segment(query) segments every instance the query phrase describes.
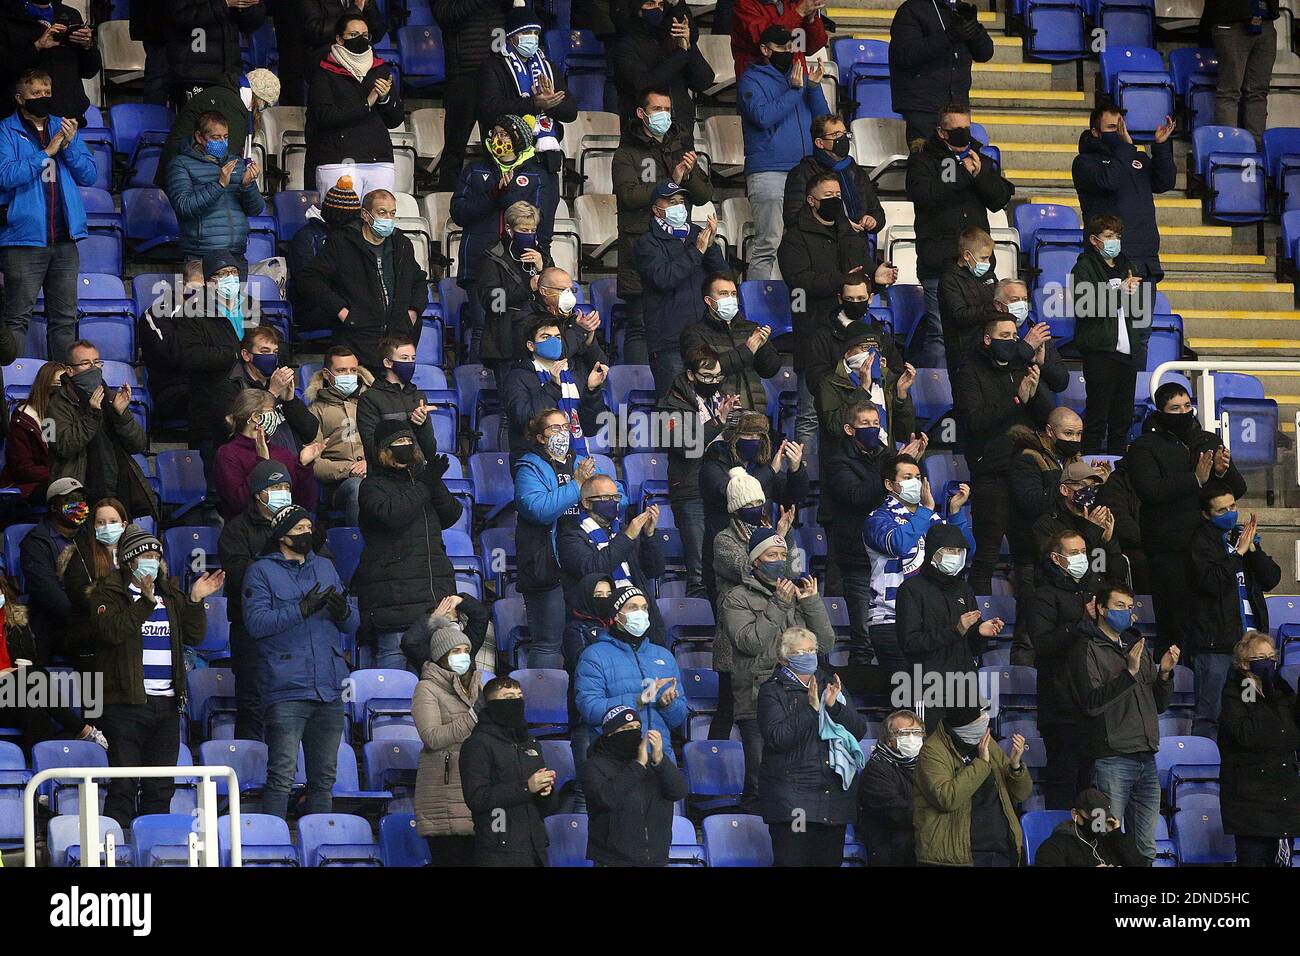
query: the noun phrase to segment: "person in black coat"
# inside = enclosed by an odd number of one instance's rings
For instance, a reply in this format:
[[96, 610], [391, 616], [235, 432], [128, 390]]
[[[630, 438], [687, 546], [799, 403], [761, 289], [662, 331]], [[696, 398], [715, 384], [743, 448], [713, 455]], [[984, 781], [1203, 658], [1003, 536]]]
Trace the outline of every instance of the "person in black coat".
[[380, 341], [379, 349], [382, 357], [384, 376], [374, 380], [357, 401], [356, 422], [357, 431], [367, 461], [374, 461], [378, 451], [375, 445], [376, 428], [384, 421], [409, 422], [412, 427], [429, 433], [424, 440], [435, 441], [423, 393], [411, 381], [415, 364], [415, 343], [408, 337], [391, 337]]
[[1033, 865], [1037, 867], [1145, 867], [1149, 862], [1138, 852], [1132, 835], [1122, 829], [1120, 821], [1110, 814], [1110, 801], [1105, 793], [1093, 787], [1088, 787], [1066, 802], [1071, 818], [1058, 824], [1036, 850]]
[[688, 789], [684, 775], [664, 753], [662, 735], [655, 729], [643, 735], [637, 710], [620, 704], [605, 714], [600, 733], [578, 775], [589, 807], [587, 858], [599, 866], [666, 866], [671, 843], [674, 803], [685, 797]]
[[906, 0], [895, 13], [890, 26], [889, 60], [892, 109], [907, 121], [906, 135], [909, 142], [930, 137], [940, 118], [940, 112], [948, 103], [969, 103], [972, 62], [988, 62], [994, 56], [994, 43], [985, 28], [978, 22], [976, 5], [959, 0], [954, 7], [918, 0]]
[[330, 329], [335, 321], [334, 315], [322, 314], [316, 302], [305, 294], [302, 287], [302, 277], [310, 264], [319, 255], [331, 233], [344, 227], [360, 217], [361, 199], [354, 190], [352, 177], [345, 176], [340, 178], [329, 189], [317, 207], [308, 208], [305, 221], [290, 240], [286, 258], [289, 275], [287, 287], [287, 296], [291, 306], [295, 331]]
[[[548, 319], [560, 328], [564, 341], [564, 355], [571, 359], [580, 359], [589, 366], [609, 363], [597, 333], [602, 321], [599, 311], [589, 306], [578, 307], [573, 277], [563, 269], [549, 265], [539, 274], [531, 295], [519, 307], [507, 307], [507, 319], [503, 324], [514, 338], [514, 351], [511, 359], [518, 361], [532, 361], [533, 355], [527, 346], [530, 331], [539, 320]], [[495, 370], [500, 385], [510, 364], [504, 360]]]
[[143, 94], [144, 102], [156, 105], [167, 105], [171, 92], [173, 74], [167, 62], [167, 44], [169, 37], [169, 26], [167, 20], [168, 0], [129, 0], [128, 17], [130, 39], [141, 42], [145, 50], [145, 62], [143, 84]]
[[683, 358], [694, 348], [709, 348], [717, 358], [723, 375], [722, 389], [724, 393], [738, 395], [739, 407], [749, 410], [766, 410], [767, 395], [763, 380], [776, 375], [781, 369], [781, 356], [770, 341], [771, 327], [758, 325], [740, 315], [738, 289], [730, 273], [715, 273], [706, 277], [701, 288], [705, 307], [704, 318], [683, 329], [680, 338], [680, 351]]
[[384, 420], [375, 430], [376, 457], [368, 460], [368, 471], [359, 491], [360, 527], [365, 544], [351, 588], [358, 597], [363, 627], [375, 638], [378, 648], [375, 666], [402, 669], [408, 666], [399, 646], [402, 633], [441, 598], [456, 593], [455, 574], [442, 540], [442, 530], [455, 524], [461, 513], [461, 505], [441, 480], [448, 467], [448, 458], [436, 454], [431, 428], [412, 429], [410, 422]]
[[362, 214], [358, 221], [339, 228], [302, 276], [302, 292], [319, 303], [320, 312], [334, 321], [334, 345], [347, 345], [377, 379], [385, 376], [378, 344], [385, 338], [410, 336], [417, 344], [421, 330], [420, 319], [430, 297], [425, 273], [416, 260], [411, 240], [399, 230], [388, 231], [397, 206], [393, 194], [381, 189], [365, 195]]
[[494, 37], [505, 27], [506, 12], [512, 5], [512, 0], [433, 0], [432, 11], [443, 37], [447, 70], [443, 91], [443, 103], [446, 109], [444, 125], [444, 147], [437, 171], [439, 191], [453, 191], [459, 179], [467, 142], [477, 117], [478, 75], [482, 64], [493, 56]]
[[[940, 680], [946, 688], [952, 679], [946, 675], [964, 675], [971, 693], [975, 693], [976, 658], [985, 651], [1004, 626], [1001, 618], [983, 621], [975, 594], [962, 572], [965, 568], [968, 543], [960, 528], [948, 523], [935, 523], [925, 534], [926, 563], [921, 572], [905, 579], [897, 591], [896, 608], [899, 645], [913, 668], [920, 667], [924, 681]], [[946, 706], [976, 706], [978, 700], [952, 701], [941, 695], [938, 701], [925, 700], [925, 719], [927, 731], [938, 727]], [[915, 694], [921, 698], [923, 688], [917, 688]]]
[[1124, 461], [1141, 504], [1140, 533], [1148, 571], [1157, 631], [1156, 643], [1163, 648], [1186, 640], [1191, 602], [1190, 548], [1193, 534], [1203, 521], [1199, 497], [1200, 489], [1213, 477], [1223, 481], [1236, 499], [1245, 496], [1247, 486], [1218, 435], [1202, 430], [1192, 410], [1192, 400], [1185, 387], [1175, 382], [1165, 382], [1154, 392], [1155, 411], [1148, 416], [1139, 438], [1130, 445]]
[[[760, 810], [772, 836], [774, 866], [838, 867], [842, 864], [846, 826], [857, 817], [858, 787], [865, 758], [857, 742], [866, 734], [867, 722], [844, 697], [839, 676], [818, 670], [818, 637], [805, 628], [793, 627], [782, 633], [775, 672], [758, 690], [757, 717], [763, 745], [759, 784]], [[852, 736], [851, 748], [842, 741], [829, 742], [821, 738], [820, 727], [825, 716]]]
[[528, 733], [521, 684], [509, 677], [495, 677], [484, 686], [482, 693], [485, 702], [481, 717], [460, 749], [460, 769], [463, 796], [475, 824], [475, 866], [546, 866], [548, 862], [548, 840], [543, 820], [556, 805], [555, 771], [546, 768], [538, 742]]
[[489, 608], [472, 596], [463, 592], [445, 598], [426, 615], [417, 619], [408, 629], [401, 640], [401, 648], [409, 664], [419, 673], [424, 663], [430, 661], [430, 641], [437, 629], [436, 620], [451, 618], [456, 623], [468, 642], [471, 658], [476, 657], [485, 642], [492, 615]]
[[[13, 91], [15, 82], [28, 70], [39, 70], [49, 74], [51, 81], [50, 114], [73, 119], [83, 128], [87, 125], [85, 115], [89, 102], [82, 80], [98, 76], [102, 63], [94, 35], [78, 10], [60, 0], [47, 0], [45, 5], [23, 0], [7, 0], [0, 10], [0, 80], [6, 93]], [[6, 96], [0, 109], [0, 116], [6, 116], [13, 112], [15, 104], [12, 96]]]
[[540, 212], [528, 202], [516, 202], [504, 211], [504, 233], [497, 243], [483, 253], [478, 264], [473, 295], [483, 322], [472, 330], [470, 359], [481, 358], [484, 365], [503, 373], [515, 357], [516, 340], [523, 338], [523, 330], [512, 327], [511, 319], [520, 317], [536, 293], [541, 273], [554, 266], [547, 244], [539, 242], [537, 233], [540, 220]]
[[915, 866], [915, 831], [913, 821], [916, 762], [926, 735], [921, 721], [912, 711], [904, 709], [892, 712], [884, 720], [884, 736], [878, 740], [862, 773], [859, 789], [859, 807], [857, 831], [867, 849], [869, 866]]
[[845, 274], [838, 295], [838, 303], [820, 318], [813, 328], [806, 346], [808, 381], [817, 383], [834, 374], [837, 366], [843, 361], [849, 341], [867, 334], [875, 337], [887, 368], [897, 370], [904, 369], [904, 358], [890, 327], [874, 318], [868, 308], [875, 287], [870, 271], [859, 269]]
[[339, 18], [345, 14], [360, 16], [366, 23], [372, 45], [378, 44], [387, 31], [388, 23], [379, 0], [363, 0], [359, 3], [354, 0], [297, 0], [299, 29], [308, 54], [312, 56], [322, 56], [335, 39]]
[[1106, 506], [1097, 504], [1098, 489], [1104, 486], [1106, 473], [1081, 459], [1069, 463], [1061, 472], [1061, 478], [1051, 505], [1033, 524], [1033, 549], [1030, 559], [1036, 562], [1048, 554], [1052, 540], [1063, 531], [1072, 531], [1084, 539], [1088, 547], [1088, 561], [1100, 577], [1123, 581], [1129, 580], [1129, 564], [1115, 535], [1115, 517]]
[[1192, 537], [1191, 560], [1193, 590], [1187, 649], [1191, 655], [1197, 695], [1192, 734], [1216, 739], [1222, 686], [1231, 664], [1231, 653], [1243, 631], [1257, 630], [1268, 634], [1269, 624], [1265, 593], [1278, 587], [1282, 575], [1278, 563], [1263, 550], [1257, 531], [1257, 518], [1252, 512], [1247, 520], [1240, 520], [1235, 496], [1222, 482], [1211, 481], [1200, 491], [1204, 520]]
[[634, 115], [641, 91], [649, 87], [666, 89], [671, 98], [673, 119], [680, 129], [694, 131], [696, 114], [692, 93], [703, 94], [714, 83], [714, 73], [698, 46], [698, 29], [685, 3], [677, 3], [669, 10], [663, 0], [658, 0], [653, 7], [643, 4], [632, 10], [608, 54], [609, 68], [619, 94], [621, 116], [628, 125], [639, 123]]
[[813, 118], [810, 130], [814, 150], [787, 173], [784, 198], [784, 220], [787, 229], [794, 227], [799, 214], [806, 205], [807, 185], [812, 178], [825, 172], [834, 172], [840, 181], [846, 219], [852, 221], [869, 234], [878, 234], [886, 224], [886, 216], [867, 169], [857, 163], [850, 154], [850, 140], [844, 120], [838, 115], [829, 114]]
[[[171, 0], [166, 5], [167, 35], [167, 61], [173, 80], [172, 103], [177, 109], [191, 95], [213, 85], [229, 74], [241, 74], [243, 70], [240, 37], [255, 33], [265, 23], [266, 7], [260, 0], [236, 7], [224, 0]], [[203, 44], [195, 44], [196, 35], [203, 38]]]
[[939, 280], [938, 297], [947, 367], [951, 378], [965, 362], [973, 342], [981, 333], [984, 325], [994, 312], [994, 296], [998, 280], [992, 263], [994, 244], [990, 235], [978, 227], [969, 227], [958, 236], [956, 261], [948, 263]]
[[1300, 832], [1300, 776], [1297, 771], [1296, 753], [1300, 740], [1296, 693], [1277, 670], [1276, 649], [1266, 631], [1247, 632], [1233, 650], [1233, 666], [1223, 687], [1218, 739], [1220, 758], [1220, 805], [1224, 833], [1235, 836], [1237, 866], [1274, 866], [1280, 839]]
[[76, 651], [75, 642], [86, 640], [87, 635], [69, 635], [67, 626], [72, 614], [71, 602], [61, 582], [58, 567], [60, 554], [72, 544], [77, 530], [85, 521], [90, 511], [85, 489], [77, 479], [64, 477], [50, 482], [45, 497], [49, 512], [22, 539], [19, 545], [19, 567], [26, 592], [31, 625], [42, 660], [50, 660], [55, 652]]

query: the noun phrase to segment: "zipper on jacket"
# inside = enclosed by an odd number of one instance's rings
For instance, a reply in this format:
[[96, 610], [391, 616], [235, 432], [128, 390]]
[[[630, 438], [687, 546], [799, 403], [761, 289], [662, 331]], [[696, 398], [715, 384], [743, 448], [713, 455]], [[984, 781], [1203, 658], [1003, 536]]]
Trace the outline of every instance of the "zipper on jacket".
[[448, 785], [450, 781], [450, 763], [451, 755], [449, 750], [444, 756], [444, 785]]

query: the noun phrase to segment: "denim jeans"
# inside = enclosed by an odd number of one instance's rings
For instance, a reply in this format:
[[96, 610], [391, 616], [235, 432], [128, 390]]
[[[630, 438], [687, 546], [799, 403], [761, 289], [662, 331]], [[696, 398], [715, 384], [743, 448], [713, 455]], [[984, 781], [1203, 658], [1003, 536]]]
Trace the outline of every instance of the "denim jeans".
[[1147, 753], [1106, 757], [1096, 760], [1094, 767], [1095, 785], [1109, 797], [1111, 815], [1122, 821], [1127, 832], [1133, 835], [1138, 851], [1150, 861], [1154, 859], [1156, 852], [1155, 843], [1156, 821], [1160, 806], [1160, 790], [1154, 754]]
[[[650, 354], [650, 367], [655, 382], [656, 400], [661, 400], [669, 391], [675, 378], [685, 369], [680, 348], [675, 343], [667, 347], [655, 351]], [[618, 410], [613, 408], [616, 415]]]
[[1212, 40], [1219, 62], [1218, 81], [1215, 97], [1215, 124], [1247, 128], [1260, 141], [1266, 126], [1268, 93], [1276, 55], [1276, 28], [1273, 21], [1264, 20], [1260, 34], [1251, 34], [1245, 22], [1218, 24], [1211, 28]]
[[696, 498], [691, 500], [672, 503], [675, 518], [682, 541], [687, 572], [687, 596], [705, 598], [707, 594], [703, 581], [704, 509], [702, 499]]
[[1205, 737], [1216, 740], [1223, 691], [1231, 665], [1231, 655], [1226, 653], [1196, 653], [1192, 661], [1195, 682], [1195, 708], [1191, 731], [1192, 735]]
[[913, 332], [907, 351], [908, 360], [917, 368], [944, 368], [948, 366], [943, 338], [938, 299], [939, 276], [931, 278], [922, 277], [920, 281], [925, 293], [926, 312]]
[[[97, 724], [109, 741], [108, 764], [113, 767], [173, 766], [179, 753], [180, 735], [178, 701], [176, 697], [149, 696], [143, 705], [105, 705]], [[176, 782], [168, 778], [114, 778], [109, 781], [103, 814], [116, 820], [126, 832], [136, 814], [137, 790], [140, 795], [139, 814], [169, 813]]]
[[557, 585], [549, 590], [528, 592], [523, 595], [530, 637], [527, 656], [527, 668], [536, 668], [564, 669], [563, 645], [566, 620], [566, 606], [562, 587]]
[[803, 461], [812, 461], [818, 454], [820, 426], [814, 397], [808, 383], [806, 374], [799, 374], [798, 409], [795, 430], [795, 441], [803, 445]]
[[392, 631], [388, 632], [375, 632], [376, 652], [375, 668], [405, 670], [417, 673], [416, 669], [412, 666], [401, 649], [401, 640], [405, 631]]
[[76, 242], [68, 241], [40, 247], [0, 246], [0, 270], [4, 276], [2, 319], [14, 337], [21, 351], [39, 294], [44, 289], [47, 323], [47, 355], [50, 360], [64, 362], [68, 346], [76, 339], [79, 259]]
[[776, 268], [777, 252], [784, 228], [783, 204], [787, 172], [781, 171], [752, 173], [746, 176], [746, 188], [754, 219], [755, 234], [749, 255], [746, 278], [750, 280], [767, 280], [772, 278]]
[[359, 490], [363, 479], [359, 476], [352, 476], [338, 483], [333, 492], [332, 499], [332, 508], [344, 512], [347, 526], [352, 527], [357, 527], [359, 523]]
[[872, 644], [869, 622], [872, 600], [871, 580], [869, 567], [841, 567], [841, 577], [850, 625], [850, 648], [848, 661], [850, 665], [870, 665], [876, 656]]
[[644, 320], [644, 300], [642, 294], [638, 294], [626, 296], [624, 303], [624, 335], [621, 359], [623, 364], [649, 364], [649, 355], [647, 347]]
[[758, 784], [763, 752], [763, 740], [757, 717], [749, 717], [737, 721], [741, 736], [745, 763], [744, 782], [744, 791], [742, 797], [741, 812], [752, 812], [758, 801]]
[[249, 636], [242, 623], [231, 622], [230, 630], [231, 666], [235, 678], [236, 720], [234, 733], [235, 739], [263, 740], [264, 714], [260, 690], [260, 658], [257, 641]]
[[335, 783], [338, 751], [344, 728], [343, 704], [341, 699], [328, 702], [303, 700], [277, 702], [266, 707], [266, 738], [268, 749], [267, 780], [262, 799], [262, 812], [285, 819], [287, 811], [288, 796], [296, 771], [299, 744], [303, 747], [307, 784], [304, 813], [329, 813], [332, 809], [332, 789]]

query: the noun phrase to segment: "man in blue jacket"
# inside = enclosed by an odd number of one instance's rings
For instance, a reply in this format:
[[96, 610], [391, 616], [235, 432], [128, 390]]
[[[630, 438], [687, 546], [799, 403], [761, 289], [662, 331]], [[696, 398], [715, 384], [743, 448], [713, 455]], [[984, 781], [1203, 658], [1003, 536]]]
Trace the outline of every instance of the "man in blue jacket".
[[265, 737], [268, 747], [267, 782], [262, 798], [263, 812], [285, 818], [288, 795], [295, 774], [299, 745], [303, 748], [308, 782], [304, 813], [330, 813], [338, 749], [344, 727], [342, 694], [348, 675], [341, 642], [342, 632], [355, 632], [359, 622], [357, 612], [347, 600], [335, 566], [329, 559], [312, 552], [312, 519], [304, 508], [291, 504], [273, 515], [265, 556], [250, 567], [243, 581], [243, 620], [249, 636], [258, 642], [261, 659], [260, 677], [265, 713]]
[[185, 282], [190, 285], [202, 284], [202, 259], [205, 254], [227, 251], [244, 255], [249, 229], [248, 216], [261, 214], [265, 203], [257, 184], [258, 164], [254, 161], [229, 156], [229, 128], [226, 120], [220, 113], [208, 112], [199, 116], [192, 143], [180, 151], [168, 166], [166, 178], [166, 193], [176, 213], [180, 229], [180, 244], [185, 263]]
[[642, 727], [661, 732], [666, 756], [674, 758], [670, 740], [672, 729], [683, 725], [688, 714], [678, 664], [670, 651], [646, 638], [650, 625], [649, 602], [641, 590], [630, 585], [615, 589], [612, 606], [614, 617], [609, 629], [600, 631], [595, 642], [582, 653], [575, 675], [575, 698], [578, 711], [595, 737], [603, 731], [603, 716], [616, 705], [626, 705], [638, 709], [642, 716]]
[[0, 270], [5, 278], [0, 316], [9, 332], [17, 341], [24, 341], [36, 300], [43, 289], [47, 319], [47, 355], [63, 356], [76, 337], [78, 257], [76, 241], [87, 236], [86, 217], [78, 186], [91, 187], [96, 179], [95, 161], [78, 135], [75, 120], [50, 115], [51, 81], [48, 73], [31, 69], [22, 75], [13, 89], [17, 110], [0, 123], [0, 209], [6, 210], [0, 220]]
[[814, 150], [810, 132], [813, 118], [831, 113], [820, 86], [822, 67], [814, 61], [806, 66], [803, 56], [792, 51], [793, 34], [780, 25], [770, 25], [760, 35], [760, 49], [766, 60], [748, 67], [738, 84], [738, 103], [744, 137], [746, 188], [754, 215], [755, 237], [749, 256], [748, 279], [771, 279], [777, 251], [783, 230], [785, 181], [788, 172]]

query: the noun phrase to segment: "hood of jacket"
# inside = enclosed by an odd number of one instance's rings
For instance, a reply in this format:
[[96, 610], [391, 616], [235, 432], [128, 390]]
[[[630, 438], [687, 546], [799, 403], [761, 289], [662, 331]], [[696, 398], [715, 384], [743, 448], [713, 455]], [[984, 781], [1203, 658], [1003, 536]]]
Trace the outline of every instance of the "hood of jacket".
[[573, 610], [576, 615], [584, 619], [599, 622], [601, 631], [606, 631], [610, 622], [601, 616], [596, 608], [592, 593], [596, 584], [603, 580], [613, 583], [610, 573], [602, 571], [596, 571], [582, 577], [579, 581], [574, 592], [573, 605]]
[[304, 394], [308, 403], [322, 401], [331, 404], [341, 405], [348, 401], [356, 401], [365, 390], [373, 385], [375, 380], [373, 374], [364, 367], [359, 367], [358, 371], [359, 387], [353, 394], [345, 398], [332, 390], [325, 381], [323, 369], [316, 371], [311, 378]]
[[1085, 129], [1080, 135], [1078, 145], [1079, 153], [1084, 154], [1097, 154], [1109, 157], [1114, 155], [1112, 150], [1098, 137], [1093, 136], [1090, 129]]

